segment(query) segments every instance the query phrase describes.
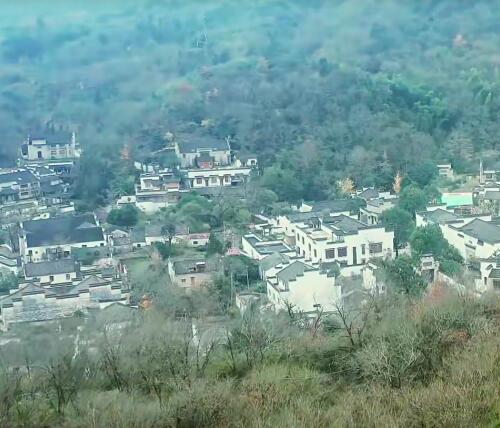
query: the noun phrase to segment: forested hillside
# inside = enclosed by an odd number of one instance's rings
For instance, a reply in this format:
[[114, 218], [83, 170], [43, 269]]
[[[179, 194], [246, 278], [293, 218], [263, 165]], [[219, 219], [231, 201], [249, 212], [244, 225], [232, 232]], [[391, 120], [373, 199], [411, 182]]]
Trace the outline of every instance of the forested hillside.
[[264, 169], [263, 183], [287, 200], [331, 197], [339, 178], [351, 177], [357, 185], [390, 186], [397, 170], [404, 172], [417, 163], [451, 161], [458, 172], [476, 170], [480, 155], [493, 167], [498, 161], [498, 117], [500, 109], [499, 57], [497, 51], [500, 35], [497, 17], [500, 11], [500, 1], [440, 1], [402, 2], [393, 0], [356, 2], [323, 0], [271, 1], [197, 1], [156, 0], [131, 2], [44, 2], [20, 9], [4, 4], [0, 24], [0, 115], [2, 163], [10, 163], [28, 129], [35, 126], [77, 129], [82, 146], [92, 158], [85, 169], [97, 184], [109, 182], [111, 173], [102, 167], [117, 158], [123, 145], [128, 145], [135, 158], [163, 146], [165, 132], [198, 131], [233, 139], [233, 148], [258, 153]]

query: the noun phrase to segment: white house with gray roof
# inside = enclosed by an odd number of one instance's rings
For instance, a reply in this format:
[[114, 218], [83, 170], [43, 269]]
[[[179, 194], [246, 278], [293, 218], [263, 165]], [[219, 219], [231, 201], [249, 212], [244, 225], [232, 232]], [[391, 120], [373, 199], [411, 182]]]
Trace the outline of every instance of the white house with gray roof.
[[500, 225], [492, 221], [486, 221], [475, 217], [472, 221], [448, 223], [442, 228], [445, 239], [458, 250], [465, 260], [486, 259], [491, 257], [498, 251], [500, 251]]
[[353, 218], [344, 215], [334, 216], [312, 217], [304, 221], [292, 222], [290, 227], [294, 235], [288, 238], [294, 244], [297, 254], [312, 262], [321, 263], [337, 261], [341, 267], [352, 266], [360, 266], [375, 258], [393, 258], [393, 248], [394, 232], [386, 230], [382, 225], [367, 225]]
[[494, 256], [487, 258], [479, 260], [479, 267], [480, 277], [476, 281], [476, 291], [482, 292], [495, 291], [500, 291], [500, 257], [497, 253]]
[[340, 303], [342, 296], [342, 290], [341, 286], [336, 284], [335, 277], [326, 271], [317, 266], [305, 262], [301, 260], [294, 260], [276, 266], [267, 272], [267, 296], [269, 301], [277, 312], [287, 310], [289, 306], [295, 311], [299, 312], [310, 313], [320, 310], [330, 312], [334, 310], [335, 304]]
[[102, 229], [93, 214], [82, 214], [78, 215], [67, 215], [44, 219], [25, 221], [21, 223], [21, 229], [19, 237], [19, 244], [20, 254], [25, 262], [37, 262], [45, 260], [64, 258], [69, 257], [73, 248], [78, 248], [103, 247], [107, 245]]
[[247, 234], [242, 237], [242, 253], [248, 257], [257, 260], [261, 260], [267, 256], [275, 253], [279, 253], [290, 256], [294, 256], [296, 254], [294, 249], [286, 244], [281, 240], [265, 240], [254, 234]]
[[180, 134], [176, 139], [174, 147], [176, 155], [182, 168], [196, 167], [198, 158], [210, 158], [215, 166], [220, 166], [229, 165], [231, 162], [231, 154], [229, 142], [223, 139], [218, 139], [210, 135], [188, 134]]
[[128, 287], [118, 278], [106, 278], [92, 275], [70, 285], [43, 285], [38, 282], [31, 282], [20, 284], [19, 288], [11, 290], [9, 295], [0, 296], [0, 329], [7, 330], [12, 324], [21, 323], [41, 323], [72, 316], [78, 311], [92, 309], [102, 309], [114, 303], [129, 304], [130, 293]]

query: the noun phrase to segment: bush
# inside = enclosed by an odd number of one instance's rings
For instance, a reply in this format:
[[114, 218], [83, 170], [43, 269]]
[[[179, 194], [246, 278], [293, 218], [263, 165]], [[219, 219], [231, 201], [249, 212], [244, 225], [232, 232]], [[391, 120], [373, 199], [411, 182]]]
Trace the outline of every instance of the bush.
[[121, 208], [116, 208], [111, 210], [107, 217], [107, 222], [113, 225], [120, 226], [130, 227], [136, 225], [138, 221], [139, 215], [138, 209], [134, 206], [129, 204], [124, 206]]

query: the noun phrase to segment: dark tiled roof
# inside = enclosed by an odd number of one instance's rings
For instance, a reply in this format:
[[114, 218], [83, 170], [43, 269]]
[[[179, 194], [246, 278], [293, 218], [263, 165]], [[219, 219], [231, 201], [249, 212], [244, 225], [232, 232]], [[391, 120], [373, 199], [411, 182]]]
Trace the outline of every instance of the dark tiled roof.
[[304, 272], [309, 271], [316, 270], [316, 269], [300, 261], [295, 261], [277, 273], [278, 279], [285, 283], [287, 283], [290, 281], [296, 280], [297, 277], [304, 275]]
[[97, 225], [93, 214], [83, 214], [85, 215], [65, 216], [61, 216], [47, 219], [37, 220], [32, 220], [23, 222], [23, 229], [26, 234], [27, 243], [28, 247], [48, 246], [55, 245], [72, 244], [86, 242], [104, 241], [102, 229]]
[[323, 219], [324, 224], [332, 228], [345, 234], [356, 234], [359, 230], [369, 228], [366, 224], [352, 218], [344, 215], [340, 215], [340, 216], [328, 218], [328, 217]]
[[143, 227], [134, 227], [130, 232], [130, 238], [131, 242], [136, 243], [141, 243], [145, 242], [145, 228]]
[[[173, 259], [172, 262], [175, 274], [180, 275], [192, 273], [208, 273], [217, 271], [218, 269], [217, 263], [210, 262], [206, 261], [204, 257], [200, 255], [200, 257], [185, 258], [179, 259]], [[201, 264], [205, 264], [204, 270], [200, 272], [197, 272], [196, 269], [197, 264]]]
[[500, 269], [496, 268], [492, 269], [489, 275], [489, 278], [496, 279], [500, 279]]
[[0, 174], [0, 184], [14, 182], [18, 184], [26, 184], [35, 183], [39, 180], [34, 176], [34, 174], [27, 170], [21, 170], [17, 171], [5, 173]]
[[60, 144], [58, 145], [70, 144], [72, 137], [72, 133], [68, 131], [62, 131], [40, 130], [37, 130], [30, 132], [29, 140], [46, 140], [48, 145], [55, 145]]
[[459, 228], [459, 230], [479, 240], [490, 243], [500, 243], [500, 226], [485, 221], [480, 219], [474, 219], [469, 223]]
[[229, 150], [228, 144], [225, 140], [221, 139], [217, 139], [211, 136], [207, 136], [187, 134], [183, 134], [179, 136], [179, 137], [177, 142], [181, 153], [191, 153], [196, 152], [202, 150], [215, 150], [220, 151]]
[[211, 156], [210, 156], [209, 152], [205, 151], [204, 151], [198, 156], [197, 161], [202, 162], [210, 162], [214, 160], [215, 159]]
[[312, 211], [316, 212], [320, 212], [326, 210], [332, 212], [336, 212], [349, 211], [352, 201], [349, 199], [334, 199], [336, 200], [316, 201], [309, 201], [305, 202], [305, 204], [312, 207]]
[[25, 266], [25, 273], [27, 277], [37, 277], [56, 274], [62, 274], [74, 272], [78, 271], [78, 265], [71, 259], [63, 259], [61, 260], [53, 261], [49, 261], [34, 263], [27, 263]]
[[500, 191], [486, 191], [484, 197], [484, 199], [489, 200], [500, 200]]
[[280, 264], [285, 263], [289, 261], [289, 257], [281, 253], [276, 252], [266, 256], [258, 262], [260, 266], [263, 271], [266, 271]]
[[432, 211], [428, 211], [420, 214], [426, 219], [435, 223], [442, 224], [460, 219], [460, 216], [448, 211], [441, 209], [437, 209]]
[[364, 199], [372, 199], [377, 198], [379, 197], [379, 193], [377, 190], [370, 188], [368, 188], [358, 194], [358, 197]]
[[160, 237], [164, 235], [162, 232], [162, 225], [155, 224], [145, 225], [145, 237]]

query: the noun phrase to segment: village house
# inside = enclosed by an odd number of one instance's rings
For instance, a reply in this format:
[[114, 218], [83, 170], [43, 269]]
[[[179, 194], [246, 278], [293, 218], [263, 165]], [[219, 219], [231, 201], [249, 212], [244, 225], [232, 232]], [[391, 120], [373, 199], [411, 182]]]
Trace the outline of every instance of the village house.
[[484, 259], [492, 257], [498, 251], [500, 251], [500, 226], [492, 221], [486, 221], [479, 218], [476, 218], [468, 222], [448, 223], [442, 228], [445, 239], [458, 250], [464, 259], [469, 262], [478, 259]]
[[334, 310], [336, 304], [341, 302], [342, 296], [342, 290], [340, 285], [336, 285], [335, 277], [317, 266], [312, 265], [299, 260], [295, 260], [275, 267], [273, 273], [269, 272], [267, 276], [267, 296], [269, 301], [273, 306], [276, 312], [285, 311], [290, 307], [295, 311], [303, 312], [307, 314], [321, 310], [326, 312], [330, 312]]
[[257, 166], [258, 164], [258, 160], [257, 155], [253, 154], [246, 154], [238, 153], [235, 157], [234, 165], [237, 167], [248, 167], [252, 168]]
[[397, 198], [397, 195], [391, 193], [387, 191], [379, 191], [372, 187], [363, 189], [357, 192], [356, 197], [363, 200], [367, 202], [374, 200], [381, 199], [388, 200]]
[[220, 166], [222, 167], [204, 168], [198, 168], [186, 169], [184, 172], [187, 186], [193, 189], [197, 189], [219, 187], [232, 187], [239, 186], [248, 181], [252, 172], [252, 167]]
[[341, 267], [350, 266], [356, 266], [364, 264], [373, 258], [393, 258], [393, 244], [394, 232], [386, 230], [382, 225], [367, 225], [355, 219], [342, 214], [337, 216], [312, 217], [304, 221], [290, 221], [287, 227], [295, 236], [288, 236], [288, 241], [295, 247], [297, 254], [310, 261], [323, 263], [337, 261]]
[[192, 168], [198, 166], [211, 168], [214, 166], [222, 166], [231, 164], [231, 154], [229, 142], [225, 140], [221, 140], [210, 136], [194, 135], [187, 135], [183, 134], [178, 137], [174, 147], [176, 155], [182, 168]]
[[45, 261], [34, 263], [25, 263], [24, 268], [24, 276], [26, 281], [33, 281], [38, 283], [43, 286], [48, 285], [53, 285], [72, 284], [72, 282], [80, 276], [80, 265], [72, 259], [59, 259], [61, 260]]
[[168, 263], [168, 272], [172, 283], [182, 288], [198, 288], [209, 283], [213, 274], [218, 271], [218, 266], [216, 262], [208, 262], [203, 255], [186, 258], [182, 257], [176, 258], [169, 258]]
[[154, 173], [145, 173], [140, 175], [140, 180], [135, 189], [135, 204], [139, 209], [148, 213], [153, 213], [161, 209], [177, 203], [179, 198], [180, 186], [180, 179], [174, 176], [172, 170], [164, 170]]
[[438, 164], [436, 165], [438, 172], [439, 177], [450, 179], [453, 179], [454, 175], [454, 172], [451, 164], [447, 163], [442, 163], [444, 164]]
[[438, 225], [449, 244], [455, 247], [466, 260], [491, 257], [500, 246], [496, 241], [499, 238], [500, 226], [493, 222], [491, 214], [460, 215], [450, 211], [439, 208], [431, 207], [430, 210], [416, 213], [416, 223], [417, 227], [422, 227], [431, 224]]
[[13, 289], [9, 295], [0, 296], [0, 329], [7, 330], [12, 324], [21, 323], [42, 323], [72, 316], [78, 311], [93, 309], [102, 309], [114, 303], [129, 304], [130, 293], [128, 288], [119, 277], [107, 278], [92, 275], [74, 283], [65, 284], [43, 285], [38, 282], [27, 282], [19, 285], [18, 289]]
[[337, 215], [341, 214], [348, 215], [350, 214], [350, 209], [352, 205], [352, 199], [334, 199], [336, 200], [316, 201], [302, 201], [301, 205], [297, 208], [299, 213], [318, 213], [327, 212], [331, 215]]
[[482, 292], [486, 292], [494, 290], [496, 291], [500, 291], [500, 258], [497, 253], [491, 257], [482, 259], [479, 260], [479, 273], [480, 277], [476, 281], [476, 291]]
[[33, 262], [70, 257], [72, 247], [103, 247], [107, 245], [102, 229], [93, 214], [81, 214], [79, 215], [67, 215], [44, 219], [23, 221], [20, 226], [21, 228], [19, 236], [19, 248], [22, 259], [27, 262]]
[[26, 169], [17, 169], [15, 170], [0, 171], [0, 205], [7, 204], [14, 204], [20, 201], [24, 201], [32, 199], [37, 199], [41, 194], [40, 181], [32, 172]]
[[395, 207], [397, 199], [393, 198], [394, 199], [386, 200], [381, 198], [379, 199], [374, 199], [370, 200], [366, 203], [366, 207], [361, 207], [359, 217], [360, 221], [369, 225], [374, 225], [380, 223], [380, 217], [382, 213], [390, 209]]
[[291, 256], [295, 255], [295, 250], [280, 240], [265, 240], [254, 234], [247, 234], [242, 237], [242, 254], [254, 260], [260, 260], [269, 255], [275, 253], [282, 253]]
[[61, 131], [61, 132], [48, 131], [39, 133], [31, 133], [21, 147], [21, 154], [23, 163], [27, 165], [46, 165], [58, 173], [70, 173], [76, 162], [81, 157], [81, 151], [75, 133]]
[[12, 251], [12, 248], [6, 245], [0, 245], [0, 273], [10, 272], [17, 275], [21, 268], [21, 261], [19, 255]]

